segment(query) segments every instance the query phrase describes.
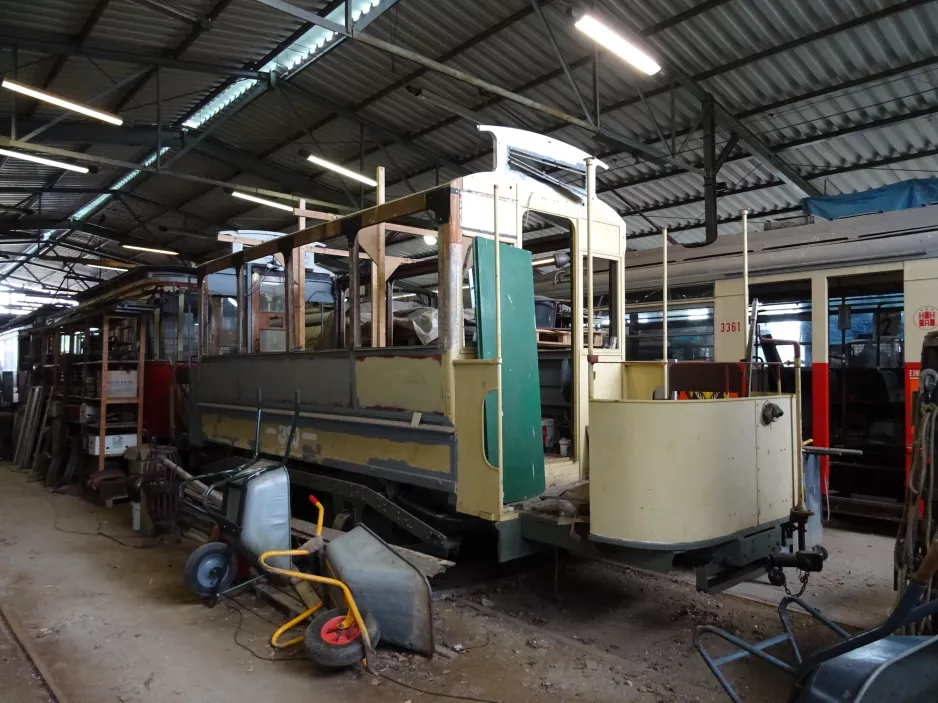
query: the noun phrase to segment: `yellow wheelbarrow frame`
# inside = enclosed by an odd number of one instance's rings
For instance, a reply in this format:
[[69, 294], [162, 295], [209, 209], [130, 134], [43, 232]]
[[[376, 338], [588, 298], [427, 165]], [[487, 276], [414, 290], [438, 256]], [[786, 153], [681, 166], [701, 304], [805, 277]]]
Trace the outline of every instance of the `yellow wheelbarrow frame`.
[[[341, 590], [349, 609], [346, 619], [338, 626], [341, 630], [356, 624], [361, 635], [365, 654], [363, 662], [367, 670], [371, 670], [371, 664], [374, 654], [374, 650], [366, 625], [353, 596], [346, 584], [339, 580], [292, 570], [278, 568], [267, 563], [267, 558], [282, 557], [302, 557], [312, 555], [309, 551], [299, 549], [295, 550], [274, 550], [263, 553], [259, 558], [260, 565], [268, 572], [337, 588]], [[318, 604], [291, 620], [275, 631], [270, 640], [272, 646], [279, 649], [296, 645], [304, 641], [304, 637], [300, 636], [282, 643], [278, 639], [286, 632], [314, 614], [325, 605], [321, 599]], [[317, 507], [318, 513], [316, 527], [316, 536], [321, 535], [324, 518], [324, 507], [314, 496], [310, 495], [311, 502]]]

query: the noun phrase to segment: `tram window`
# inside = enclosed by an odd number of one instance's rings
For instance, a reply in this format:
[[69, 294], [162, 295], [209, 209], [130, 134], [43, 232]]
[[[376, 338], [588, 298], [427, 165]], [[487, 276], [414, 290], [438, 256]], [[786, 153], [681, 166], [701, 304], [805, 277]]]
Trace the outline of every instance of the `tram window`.
[[[714, 360], [713, 305], [699, 306], [668, 310], [668, 358], [681, 361]], [[661, 308], [656, 305], [650, 308], [644, 305], [642, 310], [629, 309], [625, 319], [627, 331], [626, 359], [630, 361], [661, 361], [663, 352], [663, 316]]]
[[[619, 325], [618, 300], [617, 294], [619, 282], [618, 262], [595, 255], [593, 257], [594, 331], [600, 335], [600, 340], [594, 340], [594, 346], [606, 349], [619, 349]], [[588, 302], [588, 266], [585, 256], [583, 262], [583, 295], [584, 325], [590, 324], [587, 318]], [[586, 346], [586, 338], [583, 345]]]

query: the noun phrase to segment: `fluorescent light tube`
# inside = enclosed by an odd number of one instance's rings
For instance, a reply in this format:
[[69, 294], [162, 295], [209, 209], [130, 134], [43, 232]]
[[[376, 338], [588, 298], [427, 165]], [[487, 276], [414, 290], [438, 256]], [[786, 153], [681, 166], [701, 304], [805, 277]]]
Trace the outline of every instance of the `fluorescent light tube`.
[[232, 195], [237, 198], [286, 211], [292, 213], [294, 209], [292, 206], [282, 203], [262, 198], [252, 195], [236, 191], [232, 191]]
[[0, 148], [0, 155], [32, 162], [86, 174], [89, 173], [89, 169], [85, 167], [73, 164], [40, 157], [32, 154], [4, 149]]
[[92, 117], [117, 126], [123, 125], [123, 121], [121, 117], [73, 102], [16, 82], [9, 79], [4, 79], [1, 85], [6, 88], [51, 104]]
[[346, 177], [363, 183], [372, 187], [376, 187], [378, 182], [368, 177], [352, 171], [341, 166], [304, 151], [300, 151], [301, 155], [311, 162], [324, 168], [335, 172]]
[[179, 256], [178, 252], [168, 250], [131, 245], [123, 244], [122, 246], [125, 248], [138, 251], [153, 253], [162, 254], [173, 256]]
[[648, 75], [653, 75], [661, 71], [661, 66], [650, 56], [644, 51], [590, 15], [584, 15], [575, 23], [575, 27], [604, 47], [624, 60], [638, 70]]
[[113, 270], [123, 272], [125, 272], [129, 269], [125, 268], [107, 265], [90, 263], [83, 264], [88, 267], [109, 270]]

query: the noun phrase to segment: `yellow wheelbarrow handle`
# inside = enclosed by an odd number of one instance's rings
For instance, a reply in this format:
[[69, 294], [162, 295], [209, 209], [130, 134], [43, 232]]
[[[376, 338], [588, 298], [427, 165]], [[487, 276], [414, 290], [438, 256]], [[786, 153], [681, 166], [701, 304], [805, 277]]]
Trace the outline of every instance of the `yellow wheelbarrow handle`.
[[[267, 558], [284, 556], [289, 557], [309, 556], [310, 552], [303, 550], [275, 550], [263, 553], [259, 558], [259, 562], [267, 571], [324, 585], [337, 587], [341, 589], [349, 607], [350, 615], [360, 630], [365, 646], [366, 653], [373, 651], [373, 648], [368, 631], [355, 601], [349, 589], [343, 582], [336, 579], [275, 567], [266, 563]], [[285, 626], [275, 633], [275, 637], [288, 627]], [[351, 624], [347, 617], [344, 626]]]

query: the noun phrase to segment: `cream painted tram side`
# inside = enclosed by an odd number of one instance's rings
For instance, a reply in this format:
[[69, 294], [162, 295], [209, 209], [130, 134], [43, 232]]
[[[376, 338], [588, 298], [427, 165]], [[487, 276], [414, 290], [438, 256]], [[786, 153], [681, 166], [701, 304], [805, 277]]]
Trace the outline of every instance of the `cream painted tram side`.
[[[749, 235], [749, 292], [744, 290], [741, 236], [721, 236], [716, 244], [703, 248], [669, 247], [670, 347], [672, 358], [704, 358], [722, 362], [739, 361], [744, 355], [747, 300], [759, 299], [761, 334], [778, 337], [796, 335], [806, 351], [804, 433], [818, 445], [861, 449], [864, 458], [823, 458], [823, 483], [832, 511], [891, 519], [899, 515], [912, 440], [911, 410], [918, 382], [922, 342], [926, 333], [936, 329], [938, 310], [938, 206], [772, 230]], [[661, 358], [660, 345], [652, 330], [660, 324], [660, 305], [659, 301], [662, 281], [659, 249], [628, 253], [626, 262], [627, 330], [632, 336], [630, 353]], [[790, 350], [778, 348], [778, 355], [790, 362]], [[775, 353], [770, 344], [759, 349], [762, 356]], [[682, 338], [681, 325], [690, 328], [690, 334]]]

